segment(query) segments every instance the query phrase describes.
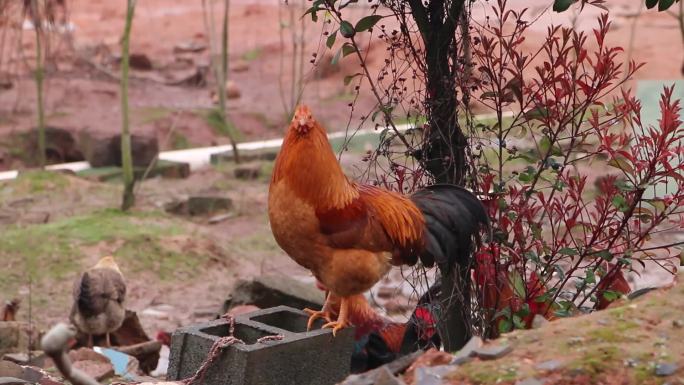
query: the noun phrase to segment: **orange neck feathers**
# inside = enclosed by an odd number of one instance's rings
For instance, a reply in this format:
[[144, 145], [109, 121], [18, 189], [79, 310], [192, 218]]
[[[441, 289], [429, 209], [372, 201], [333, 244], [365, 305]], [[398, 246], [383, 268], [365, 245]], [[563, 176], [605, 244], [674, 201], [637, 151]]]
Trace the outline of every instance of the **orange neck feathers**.
[[337, 161], [324, 129], [312, 116], [307, 106], [299, 106], [296, 111], [285, 137], [273, 170], [272, 184], [285, 180], [289, 188], [293, 189], [300, 198], [315, 206], [317, 210], [339, 209], [346, 206], [359, 196], [353, 184], [347, 179]]

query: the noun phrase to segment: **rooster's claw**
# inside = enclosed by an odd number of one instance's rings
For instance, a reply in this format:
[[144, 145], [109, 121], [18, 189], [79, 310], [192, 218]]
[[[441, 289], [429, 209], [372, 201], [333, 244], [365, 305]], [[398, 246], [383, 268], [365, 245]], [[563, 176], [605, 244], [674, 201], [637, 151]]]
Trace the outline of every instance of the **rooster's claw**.
[[350, 325], [346, 322], [334, 321], [330, 322], [329, 322], [322, 326], [323, 329], [328, 328], [332, 328], [333, 336], [336, 336], [337, 331], [338, 331], [349, 326]]
[[322, 318], [326, 320], [326, 322], [331, 323], [332, 319], [329, 311], [319, 311], [306, 308], [303, 311], [309, 314], [309, 318], [307, 324], [307, 331], [310, 331], [314, 323], [317, 319]]

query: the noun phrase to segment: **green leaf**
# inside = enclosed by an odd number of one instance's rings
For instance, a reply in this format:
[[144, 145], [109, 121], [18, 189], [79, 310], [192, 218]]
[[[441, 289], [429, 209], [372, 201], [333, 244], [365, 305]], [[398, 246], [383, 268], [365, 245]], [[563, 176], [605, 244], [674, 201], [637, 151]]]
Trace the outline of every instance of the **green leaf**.
[[632, 173], [634, 170], [632, 166], [629, 162], [629, 161], [623, 158], [612, 158], [608, 163], [608, 165], [619, 169], [628, 173]]
[[342, 53], [342, 47], [341, 47], [334, 56], [331, 61], [331, 65], [335, 66], [336, 65], [337, 65], [341, 57]]
[[606, 291], [602, 293], [603, 298], [611, 302], [617, 300], [621, 295], [621, 294], [615, 291], [610, 290], [606, 290]]
[[586, 275], [584, 281], [587, 284], [592, 284], [596, 283], [596, 280], [595, 275], [593, 270], [589, 269], [586, 271]]
[[349, 43], [345, 43], [342, 47], [342, 56], [344, 57], [348, 56], [348, 55], [356, 52], [356, 50], [355, 46]]
[[355, 31], [353, 26], [347, 21], [343, 20], [340, 24], [340, 28], [339, 29], [342, 36], [346, 38], [350, 38], [354, 36], [355, 35]]
[[616, 195], [611, 201], [614, 206], [621, 212], [625, 212], [629, 210], [629, 206], [627, 203], [626, 199], [621, 195]]
[[645, 3], [647, 8], [650, 9], [654, 7], [658, 4], [658, 0], [646, 0], [646, 2]]
[[612, 253], [608, 250], [602, 250], [598, 252], [593, 254], [594, 255], [609, 262], [612, 261], [613, 257], [614, 257]]
[[509, 319], [504, 319], [499, 322], [498, 328], [500, 333], [506, 333], [511, 331], [513, 326], [511, 320]]
[[574, 256], [578, 255], [578, 254], [577, 250], [572, 248], [564, 247], [565, 248], [561, 248], [558, 252], [563, 255]]
[[567, 10], [575, 1], [576, 0], [555, 0], [553, 6], [553, 10], [556, 12], [563, 12]]
[[520, 298], [525, 298], [526, 296], [525, 284], [524, 283], [521, 275], [517, 271], [512, 271], [509, 275], [509, 279], [513, 287], [514, 293]]
[[658, 3], [658, 10], [660, 11], [664, 11], [668, 9], [673, 5], [675, 0], [659, 0]]
[[356, 32], [362, 32], [371, 29], [378, 21], [382, 19], [382, 16], [378, 15], [371, 15], [365, 17], [358, 21], [354, 29], [355, 29]]
[[337, 32], [338, 32], [337, 30], [330, 34], [326, 40], [326, 46], [330, 49], [332, 48], [336, 40]]
[[549, 137], [548, 136], [544, 136], [540, 141], [539, 145], [539, 149], [542, 156], [543, 157], [547, 154], [551, 146], [551, 142]]
[[356, 73], [356, 74], [345, 76], [344, 81], [344, 85], [349, 85], [354, 78], [358, 76], [362, 76], [362, 74], [360, 73]]
[[513, 319], [513, 323], [516, 329], [525, 329], [526, 327], [525, 323], [524, 322], [520, 316], [516, 315], [515, 315], [511, 318]]

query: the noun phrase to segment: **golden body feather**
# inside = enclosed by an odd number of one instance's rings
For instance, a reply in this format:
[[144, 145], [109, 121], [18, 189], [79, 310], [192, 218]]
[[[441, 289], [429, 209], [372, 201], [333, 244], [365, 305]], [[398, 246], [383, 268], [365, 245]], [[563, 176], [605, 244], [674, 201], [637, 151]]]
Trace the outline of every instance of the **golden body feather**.
[[269, 218], [274, 237], [283, 250], [300, 265], [308, 269], [333, 293], [341, 297], [350, 297], [368, 290], [387, 273], [392, 264], [402, 264], [406, 256], [415, 254], [415, 250], [421, 248], [425, 223], [420, 211], [411, 200], [399, 194], [370, 186], [358, 185], [349, 181], [340, 167], [329, 143], [324, 129], [314, 120], [308, 108], [299, 107], [285, 137], [281, 152], [276, 160], [269, 193]]

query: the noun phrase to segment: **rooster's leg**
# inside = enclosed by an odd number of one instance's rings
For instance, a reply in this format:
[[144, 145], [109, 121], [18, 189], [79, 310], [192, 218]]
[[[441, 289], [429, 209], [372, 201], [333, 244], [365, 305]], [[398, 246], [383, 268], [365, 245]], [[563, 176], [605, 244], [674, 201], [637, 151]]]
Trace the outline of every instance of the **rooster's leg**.
[[94, 343], [93, 336], [92, 334], [88, 334], [88, 346], [89, 348], [93, 348], [94, 347]]
[[332, 318], [331, 317], [332, 315], [329, 309], [330, 292], [328, 292], [325, 303], [320, 311], [318, 311], [306, 308], [303, 310], [310, 315], [307, 324], [307, 331], [311, 330], [313, 324], [317, 319], [322, 318], [326, 320], [326, 322], [331, 322]]
[[106, 347], [111, 347], [110, 336], [110, 334], [108, 333], [106, 333]]
[[338, 330], [342, 329], [350, 325], [347, 319], [348, 312], [350, 301], [346, 296], [341, 298], [339, 314], [337, 320], [329, 322], [322, 327], [325, 328], [333, 328], [333, 336], [335, 336]]

